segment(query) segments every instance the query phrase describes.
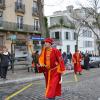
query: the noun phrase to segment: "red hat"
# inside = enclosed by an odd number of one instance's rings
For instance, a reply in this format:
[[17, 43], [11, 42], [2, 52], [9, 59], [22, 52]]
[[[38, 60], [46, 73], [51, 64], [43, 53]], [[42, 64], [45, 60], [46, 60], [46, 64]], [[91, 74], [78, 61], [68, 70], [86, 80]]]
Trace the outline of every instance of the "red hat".
[[50, 42], [48, 43], [53, 44], [53, 42], [54, 42], [52, 38], [47, 38], [43, 41], [46, 42]]

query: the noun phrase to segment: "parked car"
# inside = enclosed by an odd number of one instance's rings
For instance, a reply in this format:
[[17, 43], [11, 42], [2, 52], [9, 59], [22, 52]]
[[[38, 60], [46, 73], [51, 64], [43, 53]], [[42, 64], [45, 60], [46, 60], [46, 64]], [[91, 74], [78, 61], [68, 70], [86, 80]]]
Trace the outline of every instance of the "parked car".
[[[100, 66], [100, 57], [90, 57], [89, 66], [91, 68], [99, 68]], [[82, 60], [81, 64], [83, 68], [85, 68], [84, 65], [84, 60]]]

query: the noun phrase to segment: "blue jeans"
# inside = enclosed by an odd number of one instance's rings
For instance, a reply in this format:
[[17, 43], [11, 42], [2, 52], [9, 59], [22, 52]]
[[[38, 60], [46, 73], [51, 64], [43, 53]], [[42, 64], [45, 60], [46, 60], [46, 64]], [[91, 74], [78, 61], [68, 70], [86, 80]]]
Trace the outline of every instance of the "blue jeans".
[[48, 98], [48, 100], [55, 100], [55, 98]]

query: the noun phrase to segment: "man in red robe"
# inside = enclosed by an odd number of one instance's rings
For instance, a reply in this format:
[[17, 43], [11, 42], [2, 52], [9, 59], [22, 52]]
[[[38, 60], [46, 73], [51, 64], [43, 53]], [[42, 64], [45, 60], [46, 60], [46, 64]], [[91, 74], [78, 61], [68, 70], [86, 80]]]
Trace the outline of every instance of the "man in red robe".
[[72, 59], [74, 64], [74, 71], [76, 75], [78, 71], [79, 75], [81, 75], [82, 70], [80, 62], [81, 62], [82, 58], [82, 56], [79, 52], [79, 50], [77, 50], [73, 55]]
[[45, 97], [49, 99], [47, 100], [55, 100], [56, 95], [57, 96], [61, 96], [61, 81], [60, 83], [61, 79], [61, 75], [66, 72], [66, 68], [65, 68], [63, 59], [61, 55], [61, 53], [58, 49], [54, 48], [52, 48], [53, 40], [51, 38], [47, 38], [43, 41], [45, 42], [43, 49], [42, 47], [42, 51], [40, 55], [39, 60], [40, 67], [38, 67], [39, 72], [43, 72], [45, 77], [46, 87]]

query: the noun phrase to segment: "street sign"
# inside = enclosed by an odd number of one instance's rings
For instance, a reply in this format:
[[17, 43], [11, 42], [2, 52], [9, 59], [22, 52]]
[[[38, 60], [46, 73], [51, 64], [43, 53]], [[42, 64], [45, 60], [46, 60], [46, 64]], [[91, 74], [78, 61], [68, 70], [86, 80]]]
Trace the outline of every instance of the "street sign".
[[44, 38], [40, 37], [32, 37], [32, 40], [44, 40]]

